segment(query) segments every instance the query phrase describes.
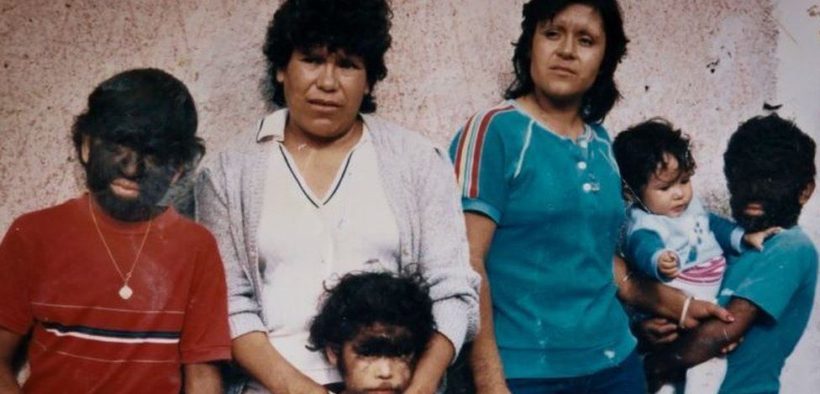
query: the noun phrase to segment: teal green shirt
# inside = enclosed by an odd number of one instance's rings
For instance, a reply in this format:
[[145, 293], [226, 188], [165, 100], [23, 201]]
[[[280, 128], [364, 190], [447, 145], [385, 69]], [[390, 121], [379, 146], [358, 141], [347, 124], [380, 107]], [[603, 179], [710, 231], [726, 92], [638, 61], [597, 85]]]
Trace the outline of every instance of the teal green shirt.
[[620, 364], [633, 350], [636, 342], [629, 331], [626, 314], [616, 297], [612, 274], [612, 262], [625, 214], [621, 193], [621, 181], [612, 155], [609, 137], [601, 125], [592, 125], [575, 141], [554, 133], [527, 115], [512, 100], [473, 116], [455, 137], [450, 149], [462, 192], [463, 210], [484, 214], [498, 224], [485, 262], [491, 291], [495, 332], [506, 378], [549, 378], [583, 376]]
[[743, 343], [729, 355], [727, 373], [721, 388], [720, 393], [777, 393], [779, 389], [779, 378], [786, 358], [790, 355], [806, 327], [813, 304], [817, 278], [818, 254], [812, 242], [799, 227], [795, 226], [778, 234], [766, 242], [763, 252], [751, 250], [731, 260], [725, 278], [719, 301], [725, 306], [733, 296], [746, 299], [758, 307], [763, 316], [745, 332]]

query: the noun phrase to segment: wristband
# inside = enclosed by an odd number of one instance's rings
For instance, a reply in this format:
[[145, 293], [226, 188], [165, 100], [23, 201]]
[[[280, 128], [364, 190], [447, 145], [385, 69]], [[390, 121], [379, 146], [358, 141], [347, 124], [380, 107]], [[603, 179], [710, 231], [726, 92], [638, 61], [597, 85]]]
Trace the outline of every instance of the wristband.
[[684, 303], [679, 321], [679, 327], [683, 329], [684, 328], [685, 328], [684, 324], [687, 313], [689, 308], [694, 297], [690, 296], [688, 297], [687, 297]]

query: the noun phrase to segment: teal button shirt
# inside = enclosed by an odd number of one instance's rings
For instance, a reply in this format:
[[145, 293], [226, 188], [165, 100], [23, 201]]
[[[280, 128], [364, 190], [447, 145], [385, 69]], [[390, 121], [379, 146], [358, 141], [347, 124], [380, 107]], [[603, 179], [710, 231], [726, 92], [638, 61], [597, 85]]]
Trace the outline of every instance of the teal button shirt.
[[758, 307], [763, 315], [745, 334], [743, 343], [728, 356], [728, 369], [719, 393], [777, 393], [779, 389], [779, 377], [786, 358], [790, 355], [806, 327], [813, 304], [817, 278], [818, 254], [812, 242], [799, 227], [795, 226], [778, 234], [766, 242], [763, 252], [752, 250], [730, 260], [719, 302], [725, 306], [733, 296], [746, 299]]
[[482, 213], [496, 222], [497, 227], [485, 261], [493, 304], [494, 327], [506, 378], [549, 378], [583, 376], [617, 365], [633, 351], [636, 342], [629, 331], [627, 317], [615, 294], [617, 289], [613, 282], [612, 265], [620, 230], [625, 218], [620, 179], [606, 131], [599, 125], [587, 126], [585, 131], [576, 141], [554, 133], [530, 117], [511, 100], [497, 107], [473, 116], [454, 138], [450, 149], [462, 192], [462, 203], [465, 211]]

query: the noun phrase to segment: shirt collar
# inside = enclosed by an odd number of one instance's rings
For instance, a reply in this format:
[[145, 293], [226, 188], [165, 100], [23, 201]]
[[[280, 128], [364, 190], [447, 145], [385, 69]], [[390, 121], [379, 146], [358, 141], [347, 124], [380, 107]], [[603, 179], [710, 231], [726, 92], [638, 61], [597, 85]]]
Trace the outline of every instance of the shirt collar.
[[592, 128], [589, 124], [585, 123], [584, 124], [584, 125], [582, 133], [578, 136], [576, 140], [577, 142], [586, 141], [587, 143], [591, 141], [592, 140], [593, 132]]
[[[284, 132], [287, 120], [288, 114], [287, 108], [281, 108], [261, 119], [258, 128], [256, 142], [263, 142], [271, 139], [280, 143], [284, 141]], [[369, 130], [363, 118], [362, 120], [363, 134], [357, 146], [370, 140]]]
[[283, 108], [277, 110], [260, 120], [260, 123], [258, 127], [257, 138], [257, 142], [262, 142], [271, 139], [280, 142], [284, 141], [284, 133], [288, 112], [287, 108]]

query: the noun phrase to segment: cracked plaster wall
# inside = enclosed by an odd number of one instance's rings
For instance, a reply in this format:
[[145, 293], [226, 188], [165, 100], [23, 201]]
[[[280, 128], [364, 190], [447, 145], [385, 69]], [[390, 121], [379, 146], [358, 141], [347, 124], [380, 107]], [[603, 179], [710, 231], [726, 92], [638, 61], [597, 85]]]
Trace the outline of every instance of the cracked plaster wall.
[[[25, 212], [62, 201], [81, 192], [83, 182], [68, 135], [73, 117], [84, 109], [86, 97], [98, 82], [123, 69], [150, 66], [166, 69], [187, 84], [198, 103], [201, 133], [213, 154], [233, 135], [246, 131], [265, 110], [257, 89], [264, 67], [260, 48], [266, 25], [278, 2], [213, 0], [203, 1], [102, 1], [0, 0], [0, 193], [0, 230], [5, 231], [13, 218]], [[663, 115], [693, 136], [698, 167], [695, 189], [715, 209], [726, 211], [726, 194], [721, 171], [721, 155], [728, 137], [740, 120], [760, 113], [763, 102], [777, 100], [778, 32], [782, 26], [771, 1], [658, 0], [650, 2], [623, 0], [627, 34], [631, 40], [627, 57], [616, 74], [624, 97], [605, 122], [612, 132], [651, 116]], [[501, 91], [510, 80], [511, 42], [517, 38], [522, 0], [394, 0], [394, 44], [388, 56], [389, 77], [375, 88], [381, 115], [416, 129], [443, 146], [471, 113], [499, 101]], [[814, 373], [820, 365], [820, 324], [814, 316], [806, 336], [784, 371], [784, 392], [807, 393], [820, 386], [820, 376]], [[815, 241], [820, 241], [819, 208], [815, 202], [803, 215], [804, 225]], [[806, 130], [820, 140], [817, 130]]]

